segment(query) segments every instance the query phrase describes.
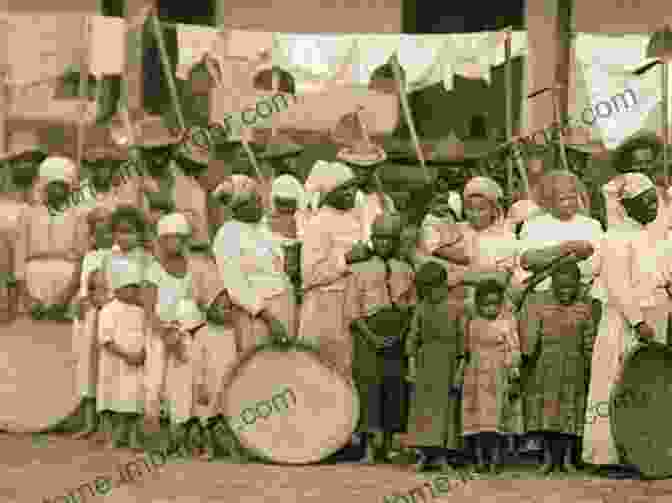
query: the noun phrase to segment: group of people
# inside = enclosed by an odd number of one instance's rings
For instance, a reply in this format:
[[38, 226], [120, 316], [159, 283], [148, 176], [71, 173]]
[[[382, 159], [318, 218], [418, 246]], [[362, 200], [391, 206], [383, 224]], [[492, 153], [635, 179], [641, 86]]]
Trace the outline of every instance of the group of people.
[[[624, 354], [634, 345], [666, 340], [671, 271], [667, 242], [669, 205], [663, 177], [658, 176], [659, 141], [638, 139], [622, 147], [621, 173], [603, 187], [607, 222], [590, 218], [584, 183], [569, 171], [530, 172], [531, 193], [507, 208], [502, 188], [493, 178], [469, 175], [464, 168], [439, 167], [422, 225], [414, 230], [381, 185], [376, 171], [386, 163], [386, 152], [365, 136], [356, 137], [332, 159], [316, 161], [304, 184], [292, 174], [293, 162], [302, 149], [286, 138], [256, 150], [257, 159], [272, 166], [273, 180], [225, 172], [212, 184], [213, 153], [188, 144], [160, 127], [147, 127], [148, 135], [128, 144], [86, 153], [87, 177], [72, 160], [27, 148], [4, 156], [9, 182], [2, 204], [5, 321], [29, 315], [48, 338], [50, 324], [72, 318], [85, 427], [77, 436], [91, 436], [112, 446], [143, 449], [148, 438], [163, 432], [160, 419], [165, 406], [171, 426], [164, 439], [212, 459], [223, 454], [243, 459], [243, 452], [222, 416], [222, 393], [237, 363], [261, 345], [295, 339], [311, 345], [326, 364], [354, 383], [360, 396], [360, 419], [355, 437], [365, 445], [365, 463], [390, 460], [394, 434], [405, 433], [405, 445], [418, 454], [416, 469], [451, 463], [471, 444], [477, 471], [497, 471], [503, 460], [504, 439], [526, 434], [543, 442], [543, 472], [574, 469], [582, 436], [584, 462], [611, 467], [621, 476], [636, 476], [636, 468], [625, 466], [608, 417], [585, 422], [591, 403], [606, 400], [620, 376]], [[117, 171], [130, 155], [140, 174], [121, 183]], [[73, 189], [90, 193], [74, 206], [66, 204]], [[654, 154], [649, 165], [641, 162], [643, 150]]]

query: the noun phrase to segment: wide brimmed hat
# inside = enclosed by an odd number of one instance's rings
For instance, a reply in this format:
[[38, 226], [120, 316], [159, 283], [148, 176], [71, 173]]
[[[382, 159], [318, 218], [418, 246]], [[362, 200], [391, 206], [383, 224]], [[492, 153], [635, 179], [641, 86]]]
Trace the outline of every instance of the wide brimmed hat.
[[371, 141], [367, 133], [366, 127], [361, 118], [360, 110], [347, 114], [341, 117], [332, 133], [333, 139], [338, 143], [344, 143], [345, 147], [340, 150], [337, 154], [337, 159], [350, 164], [361, 166], [372, 166], [381, 163], [387, 159], [387, 155], [384, 149]]
[[284, 135], [279, 135], [270, 138], [269, 142], [265, 145], [265, 149], [259, 154], [258, 158], [263, 160], [272, 159], [279, 159], [298, 155], [304, 151], [304, 147], [295, 143], [292, 139]]

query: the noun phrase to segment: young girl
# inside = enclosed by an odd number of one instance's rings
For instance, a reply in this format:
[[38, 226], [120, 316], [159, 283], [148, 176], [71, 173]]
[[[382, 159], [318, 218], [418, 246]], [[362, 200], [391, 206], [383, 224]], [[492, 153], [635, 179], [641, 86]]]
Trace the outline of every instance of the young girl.
[[97, 428], [96, 406], [95, 399], [99, 353], [96, 341], [97, 336], [96, 329], [99, 310], [108, 299], [103, 276], [101, 271], [104, 254], [109, 252], [112, 242], [111, 232], [109, 226], [110, 212], [103, 207], [92, 210], [87, 216], [89, 230], [91, 249], [85, 256], [82, 264], [81, 283], [78, 307], [78, 315], [73, 324], [74, 342], [78, 354], [77, 375], [79, 390], [82, 400], [82, 408], [84, 416], [84, 429], [76, 434], [75, 438], [89, 437]]
[[[510, 431], [520, 425], [512, 425], [511, 417], [515, 418], [509, 398], [509, 392], [514, 380], [518, 378], [521, 359], [517, 322], [509, 311], [504, 308], [505, 288], [501, 282], [491, 279], [477, 284], [475, 294], [475, 309], [473, 315], [465, 315], [464, 322], [466, 360], [467, 364], [463, 374], [463, 417], [464, 433], [475, 440], [476, 472], [484, 472], [488, 468], [495, 474], [498, 470], [498, 465], [502, 463], [500, 440], [500, 433]], [[461, 384], [458, 376], [457, 385]]]
[[119, 447], [128, 441], [128, 446], [135, 450], [141, 450], [140, 433], [140, 420], [143, 410], [143, 367], [146, 355], [145, 346], [144, 315], [141, 292], [142, 270], [130, 260], [112, 260], [110, 266], [114, 273], [112, 286], [115, 298], [101, 309], [98, 322], [98, 340], [101, 349], [98, 388], [98, 412], [109, 411], [114, 413], [116, 425], [113, 441], [108, 445]]
[[180, 380], [170, 379], [175, 386], [169, 387], [167, 380], [167, 375], [177, 362], [178, 354], [169, 348], [174, 345], [173, 337], [174, 333], [173, 327], [176, 320], [176, 307], [182, 299], [193, 299], [192, 279], [185, 254], [185, 249], [191, 230], [186, 218], [182, 214], [174, 213], [160, 218], [157, 227], [156, 259], [148, 272], [148, 281], [151, 285], [153, 310], [152, 321], [152, 331], [148, 364], [148, 400], [152, 403], [154, 419], [158, 419], [158, 407], [160, 395], [165, 383], [165, 392], [169, 397], [173, 445], [183, 443], [187, 429], [187, 424], [192, 417], [192, 401], [191, 386], [183, 387], [177, 384]]

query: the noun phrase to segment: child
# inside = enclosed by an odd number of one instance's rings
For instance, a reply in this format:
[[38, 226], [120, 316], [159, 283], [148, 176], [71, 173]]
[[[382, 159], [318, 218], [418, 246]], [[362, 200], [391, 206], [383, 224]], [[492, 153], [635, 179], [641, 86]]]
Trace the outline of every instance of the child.
[[421, 301], [417, 308], [417, 314], [413, 319], [413, 326], [406, 340], [406, 354], [409, 358], [409, 373], [415, 382], [415, 391], [412, 397], [408, 430], [411, 444], [415, 445], [420, 457], [415, 467], [416, 471], [424, 471], [431, 462], [438, 461], [443, 469], [447, 469], [449, 452], [461, 449], [461, 421], [459, 400], [450, 396], [460, 364], [464, 357], [464, 340], [463, 333], [449, 298], [449, 288], [447, 284], [447, 272], [441, 264], [431, 261], [421, 266], [416, 276], [416, 285]]
[[[195, 364], [197, 377], [196, 394], [196, 411], [201, 420], [200, 434], [205, 451], [202, 456], [211, 461], [228, 449], [238, 463], [242, 461], [237, 444], [228, 430], [228, 425], [223, 419], [220, 408], [223, 388], [238, 360], [237, 326], [243, 313], [234, 305], [222, 280], [212, 257], [200, 256], [190, 257], [189, 264], [193, 277], [194, 297], [202, 311], [206, 314], [207, 327], [196, 334], [197, 360]], [[225, 446], [220, 444], [219, 439], [224, 441]]]
[[166, 330], [163, 340], [165, 345], [167, 362], [166, 371], [165, 396], [168, 403], [170, 419], [173, 433], [172, 448], [177, 449], [189, 446], [187, 435], [191, 426], [196, 423], [194, 387], [196, 383], [194, 370], [197, 360], [195, 339], [199, 336], [197, 332], [205, 325], [205, 318], [194, 300], [184, 298], [179, 300], [175, 306], [175, 321], [166, 323]]
[[112, 243], [109, 221], [110, 213], [107, 209], [101, 207], [88, 212], [87, 219], [89, 230], [91, 251], [86, 254], [83, 260], [80, 287], [78, 315], [73, 324], [73, 328], [78, 355], [77, 372], [79, 391], [82, 398], [82, 410], [84, 417], [84, 429], [75, 434], [75, 438], [86, 438], [95, 432], [97, 428], [96, 405], [95, 400], [99, 352], [96, 342], [97, 336], [96, 327], [100, 308], [107, 302], [107, 289], [104, 283], [104, 277], [101, 272], [103, 256], [108, 253]]
[[519, 429], [510, 423], [511, 418], [521, 418], [512, 409], [509, 396], [515, 380], [520, 376], [521, 357], [517, 323], [510, 311], [505, 308], [505, 284], [494, 279], [488, 279], [476, 285], [474, 314], [464, 316], [466, 365], [462, 376], [458, 376], [456, 384], [464, 383], [463, 414], [464, 433], [475, 440], [476, 471], [482, 473], [488, 469], [496, 474], [502, 461], [500, 441], [500, 433]]
[[581, 291], [580, 270], [576, 262], [557, 267], [552, 276], [551, 290], [532, 294], [525, 306], [527, 311], [521, 318], [521, 340], [524, 352], [531, 356], [526, 367], [527, 381], [525, 389], [526, 431], [542, 434], [544, 445], [544, 463], [540, 470], [544, 474], [550, 473], [554, 468], [570, 472], [575, 472], [574, 461], [576, 442], [583, 431], [589, 364], [592, 352], [592, 344], [596, 331], [596, 325], [592, 312], [592, 298]]
[[107, 445], [118, 447], [123, 445], [127, 435], [129, 447], [137, 451], [142, 450], [140, 439], [140, 420], [143, 410], [143, 367], [146, 355], [145, 348], [144, 313], [141, 294], [142, 270], [130, 260], [112, 260], [114, 299], [101, 309], [98, 322], [98, 340], [101, 349], [98, 388], [98, 412], [109, 411], [115, 415], [116, 425], [113, 441]]
[[410, 323], [410, 306], [415, 303], [414, 275], [411, 266], [395, 257], [399, 252], [402, 221], [399, 215], [384, 214], [377, 216], [372, 225], [372, 238], [374, 257], [364, 262], [353, 264], [346, 295], [349, 306], [347, 314], [354, 339], [354, 374], [357, 378], [361, 404], [360, 427], [368, 438], [365, 462], [374, 464], [377, 450], [381, 451], [381, 458], [387, 460], [390, 452], [393, 433], [404, 430], [406, 406], [405, 374], [406, 368], [402, 342]]
[[176, 320], [176, 307], [182, 299], [193, 299], [192, 277], [185, 253], [185, 249], [191, 231], [189, 223], [182, 214], [174, 213], [162, 217], [157, 225], [156, 259], [147, 272], [147, 280], [151, 287], [150, 295], [152, 299], [151, 314], [151, 328], [152, 332], [149, 345], [147, 387], [152, 416], [155, 426], [159, 416], [160, 395], [165, 387], [167, 394], [172, 394], [172, 407], [173, 418], [171, 416], [173, 444], [181, 442], [185, 439], [187, 422], [191, 417], [191, 386], [187, 389], [177, 385], [170, 392], [166, 381], [171, 359], [178, 355], [174, 352], [170, 356], [170, 346], [174, 346], [174, 330], [171, 328]]

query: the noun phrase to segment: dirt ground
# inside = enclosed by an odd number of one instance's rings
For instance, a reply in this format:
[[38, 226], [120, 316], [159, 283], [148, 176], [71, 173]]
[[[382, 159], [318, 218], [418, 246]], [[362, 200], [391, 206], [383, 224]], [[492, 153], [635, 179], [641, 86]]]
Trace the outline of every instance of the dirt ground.
[[[238, 502], [299, 503], [345, 501], [349, 503], [398, 503], [411, 502], [410, 491], [441, 475], [437, 472], [420, 476], [401, 465], [365, 467], [349, 463], [314, 466], [282, 466], [217, 462], [168, 460], [163, 466], [137, 464], [133, 482], [122, 483], [118, 465], [139, 459], [149, 459], [144, 455], [133, 454], [130, 450], [107, 450], [83, 440], [74, 440], [58, 435], [0, 434], [0, 503], [74, 502], [165, 503], [169, 502], [190, 503]], [[484, 480], [472, 480], [461, 486], [455, 473], [450, 477], [456, 486], [443, 493], [424, 490], [426, 501], [446, 501], [450, 498], [458, 498], [461, 503], [481, 502], [515, 503], [660, 503], [672, 501], [672, 480], [644, 482], [630, 481], [591, 480], [583, 474], [572, 477], [555, 475], [548, 479], [536, 479], [529, 466], [510, 467], [497, 477]], [[89, 495], [85, 487], [78, 493], [77, 488], [88, 483], [95, 488], [95, 479], [108, 476], [113, 482], [111, 488], [96, 496]], [[82, 496], [75, 499], [63, 497], [71, 491]], [[417, 492], [416, 502], [423, 500]], [[395, 498], [395, 493], [408, 498]]]

